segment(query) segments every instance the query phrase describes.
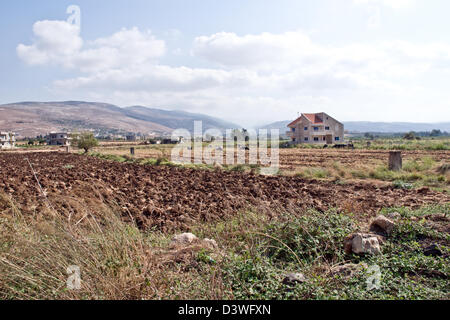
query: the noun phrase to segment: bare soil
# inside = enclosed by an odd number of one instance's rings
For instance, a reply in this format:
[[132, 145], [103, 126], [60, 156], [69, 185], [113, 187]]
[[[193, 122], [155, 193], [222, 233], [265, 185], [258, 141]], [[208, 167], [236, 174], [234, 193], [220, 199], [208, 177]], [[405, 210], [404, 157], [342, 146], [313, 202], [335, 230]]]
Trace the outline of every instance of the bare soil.
[[[135, 220], [141, 229], [154, 228], [163, 231], [178, 229], [188, 230], [194, 222], [224, 219], [249, 207], [258, 207], [283, 209], [296, 208], [314, 208], [320, 211], [324, 211], [331, 207], [370, 216], [375, 215], [382, 207], [405, 206], [414, 208], [433, 203], [448, 203], [450, 198], [449, 194], [424, 188], [413, 190], [396, 189], [391, 186], [381, 186], [368, 183], [351, 182], [342, 185], [329, 181], [306, 180], [300, 177], [280, 176], [265, 176], [249, 173], [220, 170], [204, 170], [166, 166], [155, 166], [113, 162], [82, 155], [56, 152], [52, 153], [0, 153], [0, 193], [6, 194], [23, 214], [40, 215], [48, 205], [27, 161], [29, 159], [50, 205], [59, 213], [78, 220], [86, 213], [80, 209], [89, 207], [93, 215], [100, 214], [99, 203], [107, 203], [117, 207], [125, 220]], [[0, 214], [8, 214], [11, 210], [4, 197], [0, 204]]]

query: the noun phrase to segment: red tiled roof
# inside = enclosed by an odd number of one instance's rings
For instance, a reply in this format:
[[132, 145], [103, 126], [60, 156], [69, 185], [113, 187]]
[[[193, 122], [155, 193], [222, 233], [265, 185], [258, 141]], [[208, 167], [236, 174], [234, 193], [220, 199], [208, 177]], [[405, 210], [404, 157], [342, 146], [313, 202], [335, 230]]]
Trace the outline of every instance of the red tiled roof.
[[315, 113], [309, 114], [303, 114], [302, 112], [301, 116], [289, 124], [288, 123], [288, 127], [292, 126], [296, 124], [300, 121], [301, 117], [303, 116], [309, 120], [313, 124], [323, 124], [323, 120], [318, 116], [320, 115]]
[[294, 125], [298, 122], [299, 122], [299, 121], [301, 118], [301, 116], [295, 120], [287, 125], [289, 127], [293, 126]]
[[318, 114], [301, 114], [303, 115], [310, 121], [314, 124], [323, 124], [323, 120], [320, 118]]

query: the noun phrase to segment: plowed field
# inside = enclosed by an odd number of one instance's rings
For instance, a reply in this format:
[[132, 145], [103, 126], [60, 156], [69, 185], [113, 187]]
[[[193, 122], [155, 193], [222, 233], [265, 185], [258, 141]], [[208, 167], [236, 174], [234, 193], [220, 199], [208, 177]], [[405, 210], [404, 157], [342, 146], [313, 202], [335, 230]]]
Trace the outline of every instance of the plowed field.
[[[395, 189], [390, 186], [380, 186], [364, 183], [350, 183], [342, 185], [327, 181], [306, 180], [299, 177], [277, 176], [264, 176], [248, 173], [218, 170], [214, 171], [164, 166], [147, 166], [106, 161], [92, 157], [54, 152], [56, 153], [0, 153], [0, 192], [9, 196], [23, 214], [40, 214], [47, 206], [43, 193], [47, 196], [51, 206], [58, 212], [79, 220], [85, 213], [81, 208], [88, 207], [93, 215], [99, 212], [99, 202], [116, 205], [125, 219], [134, 219], [143, 230], [153, 227], [163, 231], [176, 228], [188, 230], [193, 221], [209, 221], [228, 217], [250, 206], [274, 207], [278, 209], [295, 207], [308, 208], [312, 207], [322, 211], [326, 210], [330, 207], [362, 213], [375, 214], [381, 207], [398, 206], [418, 207], [426, 204], [450, 202], [450, 196], [446, 193], [441, 193], [425, 188], [414, 190]], [[12, 209], [0, 201], [0, 214], [6, 214]], [[42, 187], [41, 191], [27, 159], [29, 160]]]

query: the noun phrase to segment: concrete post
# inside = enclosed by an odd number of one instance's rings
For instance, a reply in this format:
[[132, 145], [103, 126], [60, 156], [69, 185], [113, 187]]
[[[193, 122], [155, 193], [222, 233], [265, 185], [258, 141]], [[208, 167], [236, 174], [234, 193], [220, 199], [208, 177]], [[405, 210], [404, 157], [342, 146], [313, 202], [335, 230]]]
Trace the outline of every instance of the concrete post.
[[402, 156], [400, 151], [390, 151], [389, 154], [389, 170], [398, 171], [402, 169]]

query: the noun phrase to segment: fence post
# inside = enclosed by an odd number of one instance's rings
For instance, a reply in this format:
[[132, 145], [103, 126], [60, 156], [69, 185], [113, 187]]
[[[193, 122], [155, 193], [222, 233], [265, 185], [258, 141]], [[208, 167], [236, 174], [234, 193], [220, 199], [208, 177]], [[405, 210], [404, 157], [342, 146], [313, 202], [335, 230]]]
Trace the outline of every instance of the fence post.
[[389, 170], [398, 171], [402, 169], [402, 158], [401, 151], [390, 151], [389, 154]]

